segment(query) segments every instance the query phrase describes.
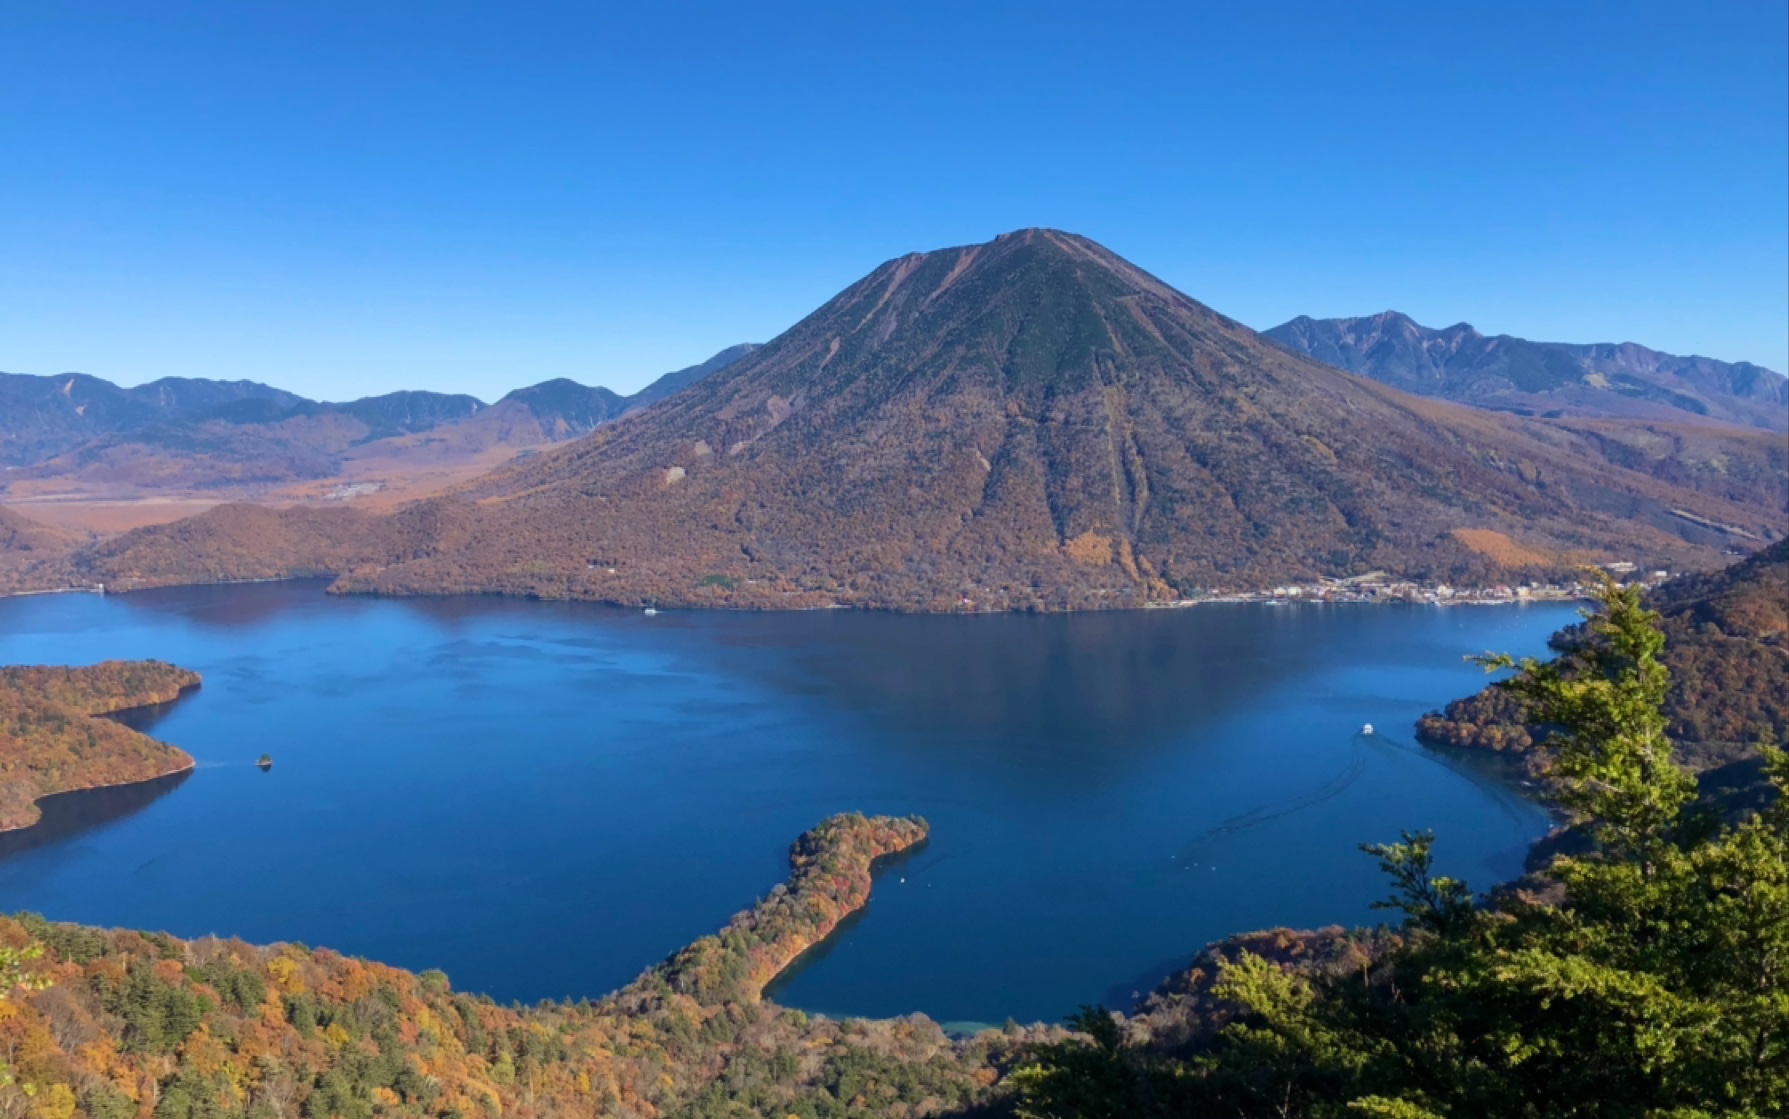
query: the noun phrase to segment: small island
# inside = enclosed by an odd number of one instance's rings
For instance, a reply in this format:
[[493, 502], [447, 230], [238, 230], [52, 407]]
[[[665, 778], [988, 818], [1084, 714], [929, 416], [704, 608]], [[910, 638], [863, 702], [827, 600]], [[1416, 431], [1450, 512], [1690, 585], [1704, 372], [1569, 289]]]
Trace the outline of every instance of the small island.
[[192, 769], [193, 759], [183, 751], [102, 716], [172, 701], [200, 684], [199, 674], [164, 662], [146, 661], [109, 661], [87, 667], [12, 666], [0, 668], [0, 832], [27, 827], [39, 821], [39, 799], [64, 792], [147, 781]]

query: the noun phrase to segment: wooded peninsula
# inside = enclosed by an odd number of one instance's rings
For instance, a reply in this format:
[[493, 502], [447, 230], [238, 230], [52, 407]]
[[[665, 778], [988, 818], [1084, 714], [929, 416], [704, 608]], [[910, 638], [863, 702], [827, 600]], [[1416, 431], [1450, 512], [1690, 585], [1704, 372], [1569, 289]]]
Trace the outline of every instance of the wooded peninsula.
[[170, 702], [201, 683], [197, 673], [158, 661], [109, 661], [87, 667], [0, 667], [0, 831], [27, 827], [39, 819], [38, 799], [58, 793], [145, 781], [190, 769], [194, 760], [182, 751], [103, 716], [126, 710]]

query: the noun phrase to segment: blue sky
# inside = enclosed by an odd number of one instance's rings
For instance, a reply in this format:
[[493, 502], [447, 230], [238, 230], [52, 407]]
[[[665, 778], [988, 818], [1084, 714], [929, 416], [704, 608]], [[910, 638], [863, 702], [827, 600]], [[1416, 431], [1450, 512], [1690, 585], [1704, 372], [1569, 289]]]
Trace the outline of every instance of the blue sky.
[[558, 375], [625, 391], [737, 341], [769, 339], [885, 258], [1043, 224], [1089, 235], [1209, 305], [1262, 329], [1289, 318], [1404, 310], [1423, 322], [1564, 341], [1623, 341], [1789, 369], [1789, 6], [1778, 0], [1703, 3], [1211, 4], [884, 2], [677, 4], [16, 3], [0, 0], [0, 371], [45, 374], [79, 370], [130, 384], [165, 375], [248, 377], [328, 399], [425, 386], [485, 396]]

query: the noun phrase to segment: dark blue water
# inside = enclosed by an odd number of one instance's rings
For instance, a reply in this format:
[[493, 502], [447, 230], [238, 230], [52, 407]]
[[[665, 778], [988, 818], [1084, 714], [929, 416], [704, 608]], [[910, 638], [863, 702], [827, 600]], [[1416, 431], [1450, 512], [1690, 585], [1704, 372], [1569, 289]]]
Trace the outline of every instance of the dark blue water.
[[1517, 872], [1525, 844], [1546, 828], [1544, 814], [1495, 777], [1415, 748], [1408, 729], [1419, 714], [1483, 683], [1461, 655], [1491, 649], [1536, 654], [1571, 609], [1215, 606], [1186, 611], [1042, 617], [902, 617], [839, 611], [792, 614], [663, 613], [489, 599], [387, 600], [327, 598], [311, 583], [0, 600], [0, 662], [76, 663], [153, 656], [200, 670], [204, 688], [146, 722], [199, 759], [193, 775], [152, 788], [52, 798], [44, 825], [0, 845], [0, 907], [90, 923], [318, 944], [412, 968], [441, 967], [459, 986], [505, 999], [600, 995], [724, 920], [783, 878], [789, 840], [839, 810], [925, 814], [935, 826], [930, 845], [880, 878], [868, 911], [774, 992], [785, 1003], [834, 1014], [885, 1015], [922, 1010], [944, 1021], [1056, 1020], [1083, 1002], [1120, 1001], [1212, 938], [1264, 926], [1365, 922], [1385, 886], [1358, 844], [1434, 827], [1443, 868], [1483, 887]]

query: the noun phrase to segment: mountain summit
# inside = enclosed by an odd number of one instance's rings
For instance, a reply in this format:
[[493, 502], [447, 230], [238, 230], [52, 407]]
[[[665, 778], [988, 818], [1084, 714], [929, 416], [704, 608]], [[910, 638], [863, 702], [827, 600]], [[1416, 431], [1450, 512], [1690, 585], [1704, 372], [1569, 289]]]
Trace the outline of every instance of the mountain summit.
[[[1288, 352], [1081, 236], [1032, 228], [980, 244], [891, 259], [776, 339], [652, 408], [599, 428], [584, 440], [483, 477], [454, 498], [413, 505], [370, 531], [378, 543], [333, 553], [341, 589], [420, 593], [487, 591], [638, 601], [787, 605], [834, 602], [902, 608], [1050, 608], [1131, 605], [1199, 590], [1382, 571], [1442, 579], [1487, 579], [1503, 564], [1546, 566], [1595, 557], [1696, 564], [1782, 531], [1784, 451], [1766, 435], [1724, 430], [1693, 437], [1717, 442], [1723, 468], [1685, 442], [1662, 454], [1636, 451], [1622, 437], [1424, 401]], [[109, 545], [98, 574], [155, 582], [164, 555], [152, 529]]]

